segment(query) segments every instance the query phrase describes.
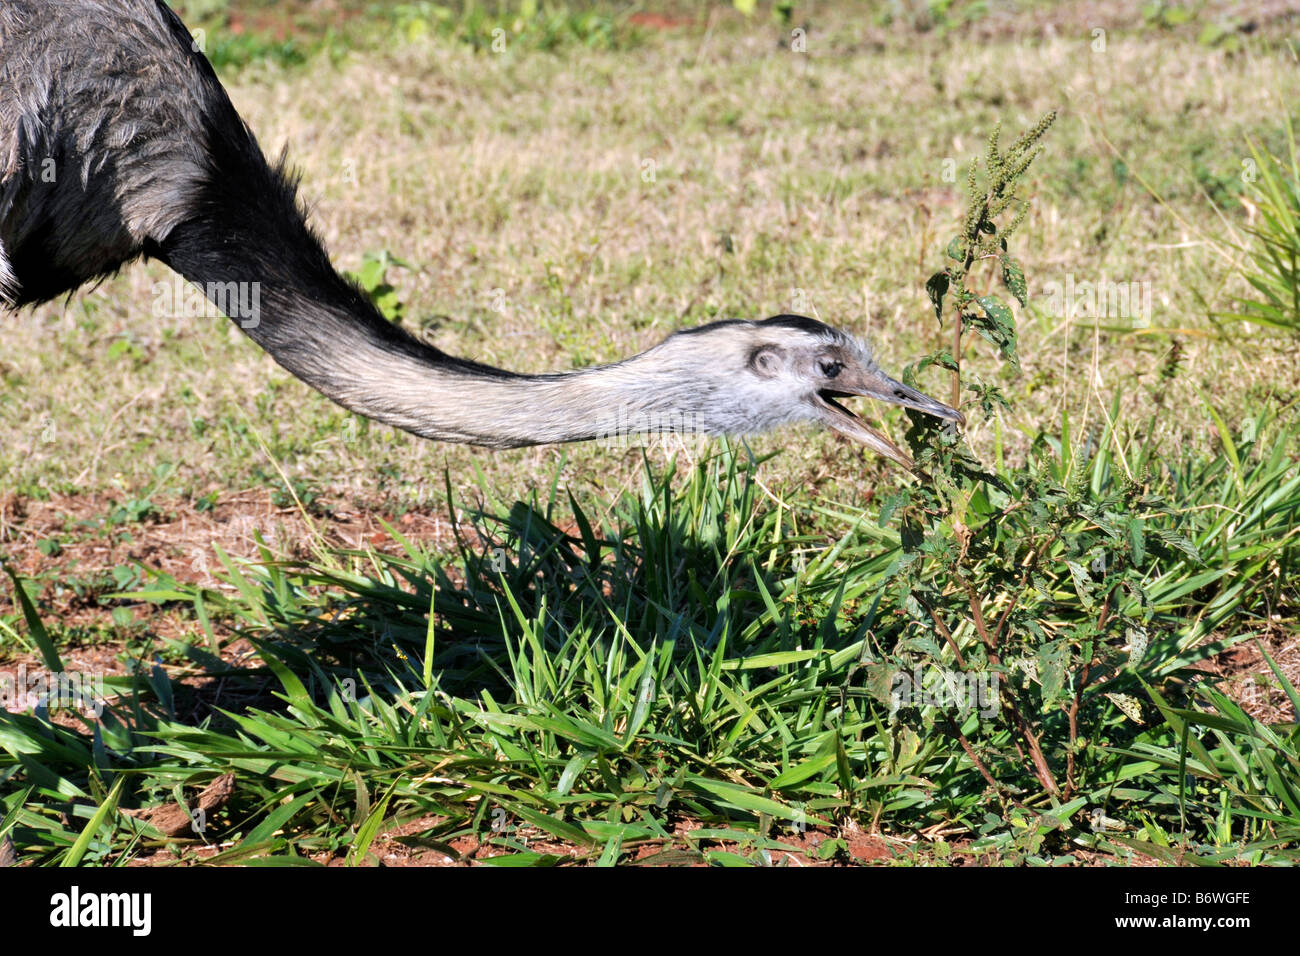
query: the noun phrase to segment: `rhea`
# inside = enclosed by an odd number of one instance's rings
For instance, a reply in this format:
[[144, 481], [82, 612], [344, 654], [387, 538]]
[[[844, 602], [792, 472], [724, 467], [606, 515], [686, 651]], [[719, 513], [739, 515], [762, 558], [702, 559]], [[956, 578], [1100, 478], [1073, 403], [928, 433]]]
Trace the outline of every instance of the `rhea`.
[[886, 375], [860, 340], [813, 319], [784, 315], [762, 321], [724, 321], [673, 334], [654, 348], [614, 364], [554, 374], [518, 374], [448, 355], [386, 321], [357, 287], [337, 273], [297, 200], [297, 185], [282, 159], [270, 164], [181, 20], [162, 0], [6, 0], [0, 4], [0, 303], [10, 309], [54, 299], [142, 257], [157, 258], [202, 290], [256, 285], [258, 314], [239, 326], [289, 372], [351, 411], [427, 438], [501, 448], [592, 439], [623, 429], [692, 431], [712, 435], [746, 435], [797, 422], [821, 423], [911, 468], [908, 454], [837, 401], [863, 395], [961, 423], [961, 413]]

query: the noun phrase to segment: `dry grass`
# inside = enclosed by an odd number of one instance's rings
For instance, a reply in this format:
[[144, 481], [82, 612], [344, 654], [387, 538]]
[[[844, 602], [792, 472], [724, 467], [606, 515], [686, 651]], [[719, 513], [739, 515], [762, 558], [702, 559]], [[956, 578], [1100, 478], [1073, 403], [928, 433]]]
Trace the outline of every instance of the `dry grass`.
[[[1038, 311], [1022, 316], [1023, 375], [1010, 390], [1020, 403], [1003, 428], [1011, 452], [1068, 411], [1074, 424], [1098, 422], [1118, 390], [1125, 420], [1138, 433], [1154, 429], [1172, 452], [1212, 451], [1216, 440], [1201, 393], [1235, 422], [1266, 404], [1293, 404], [1300, 388], [1294, 358], [1242, 327], [1221, 338], [1206, 313], [1227, 306], [1229, 263], [1206, 242], [1223, 228], [1204, 188], [1230, 189], [1246, 154], [1244, 134], [1269, 138], [1279, 129], [1279, 54], [1265, 29], [1235, 54], [1197, 44], [1195, 32], [1142, 29], [1113, 8], [1074, 3], [1022, 22], [993, 19], [982, 29], [942, 36], [865, 24], [851, 6], [813, 6], [806, 55], [792, 53], [775, 25], [731, 18], [651, 37], [632, 51], [478, 54], [445, 40], [398, 45], [287, 71], [259, 65], [227, 78], [234, 100], [270, 151], [289, 143], [317, 224], [342, 268], [358, 268], [363, 251], [387, 249], [419, 267], [391, 273], [410, 315], [442, 349], [515, 369], [539, 370], [611, 360], [652, 345], [675, 328], [718, 318], [801, 310], [868, 336], [893, 371], [931, 347], [937, 331], [922, 289], [962, 211], [960, 184], [944, 182], [944, 159], [965, 163], [999, 119], [1010, 132], [1055, 107], [1061, 115], [1034, 175], [1034, 209], [1018, 239]], [[96, 290], [0, 324], [2, 471], [20, 495], [72, 491], [188, 495], [276, 482], [276, 467], [335, 495], [408, 507], [440, 503], [443, 469], [460, 492], [475, 487], [477, 467], [500, 496], [514, 501], [557, 472], [576, 489], [615, 489], [638, 481], [641, 455], [581, 446], [500, 453], [427, 443], [379, 426], [366, 428], [285, 373], [237, 331], [213, 320], [152, 318], [151, 284], [169, 277], [159, 265], [135, 267]], [[762, 473], [771, 489], [808, 485], [835, 496], [860, 496], [901, 476], [831, 436], [805, 432], [754, 439], [753, 450], [785, 449]], [[1093, 319], [1045, 314], [1043, 285], [1066, 277], [1147, 282], [1153, 292], [1152, 330], [1099, 329]], [[1176, 340], [1183, 351], [1179, 373], [1163, 387], [1159, 372]], [[1096, 22], [1110, 25], [1105, 53], [1090, 48]], [[1223, 214], [1239, 229], [1246, 213], [1231, 202]], [[986, 426], [973, 439], [987, 453], [994, 437]], [[1139, 176], [1169, 200], [1163, 207], [1137, 181]], [[996, 374], [987, 353], [975, 365]], [[133, 347], [109, 357], [119, 338]]]

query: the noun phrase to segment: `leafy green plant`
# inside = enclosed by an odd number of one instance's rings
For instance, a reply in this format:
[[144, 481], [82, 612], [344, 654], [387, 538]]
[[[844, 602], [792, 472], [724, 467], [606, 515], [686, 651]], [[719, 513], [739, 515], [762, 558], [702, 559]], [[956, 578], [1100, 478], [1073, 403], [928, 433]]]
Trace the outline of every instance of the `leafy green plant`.
[[215, 70], [223, 72], [240, 69], [255, 63], [270, 62], [281, 68], [298, 67], [308, 62], [315, 49], [292, 38], [281, 40], [255, 33], [232, 34], [224, 31], [213, 34], [205, 47], [204, 52]]
[[599, 9], [583, 9], [567, 3], [521, 0], [517, 3], [489, 4], [473, 0], [458, 4], [436, 3], [420, 0], [394, 6], [393, 17], [396, 30], [409, 41], [416, 42], [430, 35], [449, 37], [478, 51], [505, 53], [513, 46], [548, 51], [575, 44], [596, 49], [622, 48], [632, 42], [633, 33], [622, 28], [622, 20]]
[[1193, 20], [1195, 14], [1185, 6], [1165, 0], [1154, 0], [1143, 5], [1141, 13], [1147, 26], [1163, 29], [1173, 29]]
[[161, 510], [147, 497], [142, 498], [130, 497], [120, 503], [113, 503], [106, 517], [106, 524], [113, 525], [134, 524], [159, 519], [162, 515]]
[[[970, 288], [971, 272], [979, 262], [996, 261], [1005, 287], [1023, 307], [1027, 302], [1027, 285], [1022, 266], [1008, 251], [1008, 240], [1020, 226], [1028, 210], [1028, 204], [1022, 201], [999, 233], [999, 220], [1017, 204], [1017, 182], [1040, 152], [1039, 141], [1056, 118], [1053, 111], [1013, 143], [1004, 154], [999, 148], [999, 129], [991, 135], [985, 161], [986, 185], [978, 183], [978, 162], [973, 159], [968, 168], [969, 205], [961, 233], [950, 241], [945, 251], [952, 263], [930, 277], [925, 287], [940, 322], [945, 312], [945, 297], [952, 295], [952, 352], [936, 352], [920, 363], [918, 371], [933, 363], [952, 370], [952, 405], [960, 406], [961, 365], [964, 333], [971, 328], [997, 347], [1002, 357], [1018, 370], [1013, 312], [999, 297], [989, 294], [979, 295]], [[984, 414], [990, 414], [994, 405], [1007, 405], [996, 386], [975, 385]]]
[[1244, 277], [1258, 294], [1258, 298], [1237, 300], [1238, 312], [1232, 317], [1300, 334], [1300, 159], [1294, 130], [1288, 119], [1286, 130], [1287, 153], [1281, 157], [1269, 153], [1253, 142], [1249, 143], [1252, 159], [1246, 200], [1255, 206], [1259, 223], [1247, 230], [1254, 242], [1247, 249], [1252, 266]]
[[[981, 707], [965, 706], [956, 718], [914, 678], [895, 687], [894, 706], [923, 733], [946, 732], [958, 740], [989, 786], [1005, 798], [1020, 802], [1026, 775], [1053, 801], [1070, 801], [1080, 789], [1080, 759], [1092, 727], [1117, 708], [1136, 724], [1142, 721], [1130, 675], [1164, 665], [1173, 642], [1172, 627], [1151, 598], [1150, 566], [1155, 562], [1198, 564], [1200, 554], [1186, 534], [1186, 519], [1151, 489], [1152, 477], [1129, 469], [1100, 473], [1101, 457], [1089, 462], [1069, 447], [1068, 432], [1055, 452], [1039, 444], [1026, 471], [987, 470], [954, 433], [941, 431], [917, 414], [910, 435], [925, 482], [891, 496], [882, 507], [881, 523], [900, 517], [903, 549], [889, 578], [890, 596], [900, 618], [899, 635], [885, 658], [891, 675], [935, 668], [963, 691], [982, 690]], [[969, 204], [962, 231], [946, 248], [949, 264], [925, 286], [939, 318], [950, 317], [953, 346], [922, 359], [917, 370], [935, 363], [953, 372], [953, 405], [959, 402], [964, 333], [971, 328], [994, 345], [1008, 365], [1018, 367], [1014, 313], [1000, 298], [975, 291], [972, 272], [979, 262], [993, 261], [1006, 288], [1023, 307], [1028, 294], [1023, 269], [1007, 248], [1028, 207], [1016, 198], [1016, 184], [1032, 162], [1055, 114], [1048, 114], [1003, 153], [996, 130], [989, 141], [982, 181], [973, 161], [968, 174]], [[975, 398], [966, 408], [989, 419], [1010, 404], [995, 383], [965, 382]], [[1100, 444], [1119, 441], [1109, 427]], [[998, 741], [1011, 742], [1013, 757]]]
[[347, 273], [358, 285], [384, 317], [396, 324], [401, 324], [405, 316], [405, 305], [399, 297], [397, 289], [388, 282], [388, 271], [395, 267], [413, 269], [409, 263], [385, 250], [365, 252], [361, 268], [355, 273]]

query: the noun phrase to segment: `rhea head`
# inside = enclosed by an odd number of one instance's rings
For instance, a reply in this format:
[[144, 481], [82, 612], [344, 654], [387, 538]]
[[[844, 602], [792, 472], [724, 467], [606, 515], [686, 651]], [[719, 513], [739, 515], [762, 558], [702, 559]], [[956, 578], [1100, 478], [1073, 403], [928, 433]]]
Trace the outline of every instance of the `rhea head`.
[[711, 434], [741, 435], [763, 432], [782, 425], [810, 422], [828, 427], [911, 469], [914, 462], [898, 445], [840, 403], [842, 399], [865, 396], [964, 425], [962, 413], [890, 377], [877, 366], [867, 345], [851, 335], [808, 317], [782, 315], [760, 321], [724, 321], [677, 333], [643, 354], [601, 370], [624, 379], [630, 392], [636, 383], [641, 399], [636, 403], [644, 413], [690, 410], [695, 430]]

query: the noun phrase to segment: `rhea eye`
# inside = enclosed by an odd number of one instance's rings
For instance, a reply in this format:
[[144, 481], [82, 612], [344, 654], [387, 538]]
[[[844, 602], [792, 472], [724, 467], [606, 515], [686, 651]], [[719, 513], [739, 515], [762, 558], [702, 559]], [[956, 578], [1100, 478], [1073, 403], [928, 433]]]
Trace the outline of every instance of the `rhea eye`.
[[822, 374], [829, 379], [833, 379], [839, 375], [843, 368], [843, 364], [837, 361], [821, 361], [820, 366]]

